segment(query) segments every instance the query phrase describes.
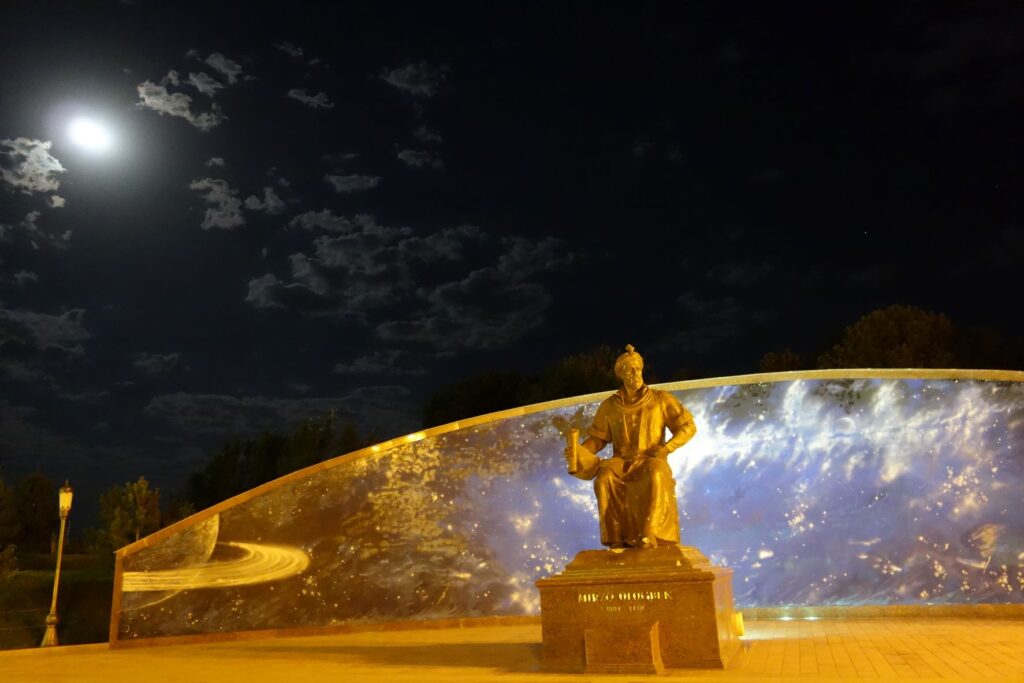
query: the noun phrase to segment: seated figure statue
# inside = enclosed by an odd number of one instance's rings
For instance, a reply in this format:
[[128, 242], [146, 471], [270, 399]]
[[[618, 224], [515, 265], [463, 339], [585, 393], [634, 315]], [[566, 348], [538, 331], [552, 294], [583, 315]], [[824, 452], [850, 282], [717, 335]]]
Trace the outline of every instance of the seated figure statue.
[[[678, 545], [680, 539], [674, 480], [667, 456], [688, 441], [696, 432], [692, 415], [671, 393], [646, 387], [642, 378], [643, 358], [628, 344], [625, 351], [615, 362], [615, 375], [623, 383], [619, 390], [600, 404], [585, 441], [581, 444], [570, 443], [565, 452], [570, 474], [585, 480], [593, 480], [598, 504], [602, 544], [611, 548], [651, 548], [660, 545]], [[596, 455], [609, 441], [613, 446], [612, 458], [600, 459]], [[666, 426], [673, 437], [665, 442]]]

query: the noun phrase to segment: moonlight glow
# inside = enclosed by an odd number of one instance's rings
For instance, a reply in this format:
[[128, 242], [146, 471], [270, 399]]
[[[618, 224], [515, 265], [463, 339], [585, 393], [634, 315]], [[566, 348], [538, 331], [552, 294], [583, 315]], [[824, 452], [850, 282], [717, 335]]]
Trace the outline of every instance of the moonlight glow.
[[68, 133], [72, 142], [79, 146], [92, 151], [101, 152], [108, 150], [112, 145], [112, 136], [107, 129], [93, 120], [85, 118], [76, 118], [69, 124]]

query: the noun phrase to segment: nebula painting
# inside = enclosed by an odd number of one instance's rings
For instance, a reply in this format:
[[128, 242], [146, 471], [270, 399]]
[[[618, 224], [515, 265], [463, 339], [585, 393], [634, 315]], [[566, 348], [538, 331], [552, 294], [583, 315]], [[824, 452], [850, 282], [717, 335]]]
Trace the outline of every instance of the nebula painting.
[[[714, 563], [733, 568], [736, 606], [1024, 603], [1024, 382], [984, 379], [841, 378], [833, 377], [716, 386], [666, 385], [694, 414], [698, 435], [669, 459], [676, 479], [683, 544], [699, 547]], [[602, 397], [508, 412], [471, 426], [440, 428], [335, 459], [288, 476], [198, 514], [178, 526], [120, 551], [121, 572], [115, 588], [115, 640], [327, 626], [354, 622], [538, 614], [539, 600], [533, 581], [560, 570], [580, 550], [600, 547], [592, 484], [567, 476], [562, 452], [568, 428], [586, 429]]]

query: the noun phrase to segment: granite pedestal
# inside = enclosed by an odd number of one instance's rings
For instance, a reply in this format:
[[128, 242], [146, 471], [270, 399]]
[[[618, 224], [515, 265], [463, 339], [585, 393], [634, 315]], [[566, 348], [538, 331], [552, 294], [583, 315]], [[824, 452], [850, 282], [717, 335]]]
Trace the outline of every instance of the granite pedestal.
[[739, 647], [738, 621], [733, 618], [732, 569], [712, 566], [696, 547], [667, 546], [650, 549], [598, 550], [581, 551], [562, 573], [536, 581], [540, 593], [544, 668], [551, 671], [598, 673], [661, 673], [668, 669], [699, 668], [724, 668]]

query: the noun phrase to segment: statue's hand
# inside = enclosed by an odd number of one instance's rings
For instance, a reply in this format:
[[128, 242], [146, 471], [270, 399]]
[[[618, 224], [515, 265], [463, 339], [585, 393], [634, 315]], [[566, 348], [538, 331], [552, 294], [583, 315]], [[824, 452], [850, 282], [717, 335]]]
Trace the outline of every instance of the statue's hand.
[[670, 453], [669, 449], [664, 445], [660, 445], [649, 450], [646, 454], [649, 457], [655, 458], [666, 459]]
[[[587, 447], [582, 444], [576, 444], [577, 465], [585, 467], [596, 458], [595, 454], [590, 451]], [[565, 461], [566, 459], [567, 469], [573, 470], [573, 451], [571, 447], [566, 447], [564, 451]]]

